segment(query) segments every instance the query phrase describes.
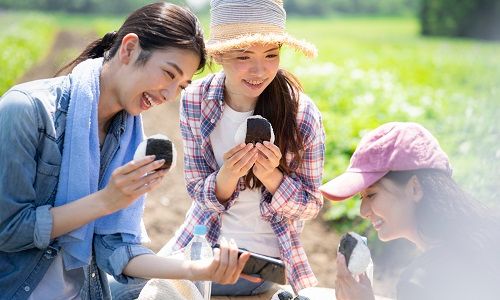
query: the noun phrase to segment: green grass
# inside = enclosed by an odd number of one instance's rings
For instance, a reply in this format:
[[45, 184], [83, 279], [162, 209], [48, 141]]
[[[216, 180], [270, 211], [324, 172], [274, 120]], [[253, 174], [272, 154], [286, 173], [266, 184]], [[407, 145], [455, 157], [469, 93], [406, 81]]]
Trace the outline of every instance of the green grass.
[[[347, 167], [350, 156], [364, 133], [388, 121], [414, 121], [422, 123], [437, 137], [444, 149], [449, 155], [455, 170], [454, 175], [458, 182], [467, 190], [489, 205], [497, 205], [498, 192], [500, 149], [499, 144], [500, 134], [495, 122], [500, 116], [500, 43], [490, 43], [465, 39], [427, 38], [419, 36], [419, 26], [416, 20], [411, 18], [349, 18], [333, 17], [321, 19], [291, 18], [287, 26], [289, 31], [297, 37], [306, 39], [316, 44], [320, 54], [316, 60], [308, 60], [292, 51], [283, 50], [282, 66], [293, 72], [301, 79], [306, 91], [315, 101], [322, 112], [327, 136], [327, 153], [324, 180], [328, 180], [339, 174]], [[2, 15], [0, 26], [7, 29], [0, 36], [0, 45], [3, 49], [0, 55], [0, 93], [4, 91], [36, 61], [46, 55], [56, 31], [61, 28], [77, 31], [94, 30], [100, 37], [109, 31], [117, 30], [125, 17], [92, 16], [56, 14], [49, 16], [39, 14], [10, 16]], [[324, 216], [342, 231], [355, 225], [361, 230], [367, 226], [357, 218], [359, 199], [333, 204], [327, 203], [328, 210]], [[208, 34], [208, 17], [202, 16], [202, 24]], [[205, 75], [208, 70], [196, 77]]]
[[[288, 24], [289, 31], [316, 44], [320, 53], [316, 60], [308, 61], [290, 51], [286, 52], [283, 59], [283, 65], [295, 73], [302, 81], [308, 94], [314, 99], [322, 112], [327, 136], [327, 155], [324, 181], [328, 180], [339, 174], [347, 167], [350, 155], [365, 132], [389, 121], [414, 121], [423, 124], [437, 137], [445, 151], [449, 154], [454, 170], [454, 177], [467, 190], [488, 205], [497, 205], [499, 175], [500, 145], [500, 132], [495, 122], [500, 116], [500, 43], [489, 43], [471, 40], [420, 37], [417, 20], [394, 18], [346, 18], [316, 20], [298, 19], [291, 20]], [[364, 229], [367, 225], [356, 219], [360, 200], [355, 199], [343, 203], [327, 204], [330, 208], [325, 215], [326, 219], [334, 221], [338, 229], [343, 230], [354, 222]]]
[[0, 34], [0, 49], [3, 49], [0, 53], [0, 94], [3, 94], [8, 88], [14, 84], [19, 77], [39, 60], [43, 58], [48, 52], [55, 36], [56, 27], [52, 19], [44, 15], [33, 13], [31, 14], [15, 15], [2, 15], [0, 22], [0, 26], [3, 30]]
[[121, 25], [125, 19], [125, 16], [106, 16], [104, 15], [94, 16], [75, 14], [70, 15], [61, 13], [53, 15], [56, 23], [58, 24], [59, 28], [64, 28], [65, 30], [80, 31], [95, 31], [98, 36], [102, 36], [106, 33], [111, 31], [118, 30]]

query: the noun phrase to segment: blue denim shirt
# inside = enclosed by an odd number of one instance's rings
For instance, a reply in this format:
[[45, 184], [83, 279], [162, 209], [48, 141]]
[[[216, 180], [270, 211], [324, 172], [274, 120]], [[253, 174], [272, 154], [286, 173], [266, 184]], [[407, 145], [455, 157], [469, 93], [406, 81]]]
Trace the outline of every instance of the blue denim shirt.
[[[51, 263], [60, 250], [56, 239], [51, 239], [52, 217], [50, 210], [54, 204], [62, 156], [66, 116], [70, 100], [71, 82], [68, 76], [29, 82], [12, 87], [0, 100], [0, 299], [26, 299], [41, 280]], [[104, 272], [111, 274], [121, 283], [134, 283], [145, 279], [127, 277], [121, 273], [132, 257], [153, 252], [139, 244], [123, 243], [120, 235], [94, 235], [92, 263], [85, 268], [85, 280], [81, 299], [111, 299]], [[126, 112], [122, 111], [114, 118], [101, 149], [101, 177], [118, 148], [120, 136], [123, 131]]]

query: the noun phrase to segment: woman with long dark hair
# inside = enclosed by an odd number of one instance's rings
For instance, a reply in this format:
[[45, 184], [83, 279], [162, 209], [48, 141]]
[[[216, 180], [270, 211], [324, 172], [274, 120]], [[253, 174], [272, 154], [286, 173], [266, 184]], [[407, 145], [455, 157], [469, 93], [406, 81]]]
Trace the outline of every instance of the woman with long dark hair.
[[202, 31], [197, 19], [190, 11], [169, 3], [157, 3], [142, 7], [130, 15], [118, 31], [110, 33], [93, 43], [76, 59], [65, 68], [70, 75], [24, 83], [13, 87], [0, 98], [0, 299], [110, 299], [105, 271], [124, 284], [151, 278], [186, 278], [194, 280], [213, 280], [225, 283], [235, 282], [247, 258], [247, 254], [238, 260], [236, 247], [223, 246], [212, 261], [200, 263], [186, 262], [157, 256], [140, 244], [144, 239], [142, 218], [145, 194], [158, 186], [166, 172], [157, 170], [164, 162], [152, 156], [133, 160], [134, 153], [143, 136], [141, 113], [155, 106], [174, 100], [182, 89], [186, 88], [195, 72], [205, 66], [205, 48]]
[[[325, 136], [320, 113], [311, 99], [304, 93], [298, 79], [279, 66], [282, 47], [290, 47], [309, 57], [316, 56], [316, 48], [310, 43], [296, 39], [285, 32], [286, 13], [283, 8], [283, 2], [278, 0], [255, 1], [233, 0], [212, 0], [211, 5], [211, 36], [207, 44], [207, 52], [222, 68], [221, 72], [207, 76], [193, 84], [183, 93], [181, 103], [181, 131], [184, 143], [185, 178], [188, 191], [193, 201], [185, 222], [172, 240], [162, 249], [166, 252], [183, 248], [192, 238], [194, 225], [199, 223], [208, 225], [208, 239], [213, 244], [228, 240], [250, 251], [281, 259], [286, 267], [288, 280], [295, 291], [315, 285], [317, 281], [309, 265], [300, 237], [304, 221], [316, 217], [323, 204], [319, 190], [323, 168]], [[268, 140], [244, 143], [234, 139], [238, 129], [247, 119], [258, 115], [268, 120], [274, 130], [275, 142]], [[271, 286], [270, 282], [253, 282], [242, 277], [235, 285], [212, 285], [212, 295], [251, 295], [265, 292]]]
[[[499, 220], [480, 203], [464, 192], [452, 178], [452, 170], [447, 156], [440, 147], [436, 139], [423, 127], [415, 123], [401, 123], [396, 122], [385, 124], [367, 134], [361, 141], [351, 159], [351, 163], [346, 172], [320, 188], [326, 198], [336, 201], [346, 199], [360, 192], [361, 200], [360, 216], [369, 220], [383, 242], [403, 238], [414, 243], [422, 253], [403, 271], [397, 286], [397, 299], [498, 299], [496, 286], [500, 280], [500, 259], [498, 248], [500, 239], [499, 228]], [[337, 253], [337, 279], [335, 287], [337, 299], [344, 300], [374, 299], [372, 288], [365, 274], [356, 279], [349, 273], [343, 254]]]

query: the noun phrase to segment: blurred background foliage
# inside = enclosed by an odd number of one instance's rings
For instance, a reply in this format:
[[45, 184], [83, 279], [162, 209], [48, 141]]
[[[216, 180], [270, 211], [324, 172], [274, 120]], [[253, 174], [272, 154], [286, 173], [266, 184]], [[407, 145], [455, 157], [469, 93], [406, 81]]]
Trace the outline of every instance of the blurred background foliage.
[[[289, 15], [325, 17], [336, 14], [393, 16], [410, 15], [419, 16], [422, 33], [426, 35], [437, 35], [475, 37], [486, 39], [500, 39], [500, 1], [496, 0], [320, 0], [284, 0], [286, 10]], [[84, 13], [125, 14], [152, 1], [145, 0], [109, 0], [105, 1], [95, 0], [0, 0], [0, 9], [13, 9], [53, 11]], [[209, 0], [188, 0], [187, 5], [193, 7], [197, 12], [208, 13]], [[185, 4], [187, 1], [177, 0], [171, 0], [172, 3]]]
[[[301, 80], [305, 89], [321, 110], [327, 137], [324, 182], [341, 173], [348, 165], [350, 157], [363, 134], [385, 122], [394, 121], [413, 121], [421, 123], [435, 135], [449, 156], [454, 167], [454, 177], [468, 191], [488, 206], [498, 206], [500, 174], [500, 132], [498, 121], [500, 114], [500, 42], [485, 41], [499, 38], [500, 28], [499, 0], [378, 0], [284, 0], [289, 16], [287, 27], [292, 34], [315, 43], [319, 50], [319, 57], [312, 61], [285, 49], [282, 58], [282, 66], [295, 73]], [[3, 29], [0, 35], [0, 95], [29, 68], [47, 55], [57, 32], [63, 29], [78, 32], [93, 31], [100, 36], [119, 27], [127, 13], [150, 1], [124, 0], [99, 1], [95, 0], [0, 0], [0, 25]], [[354, 230], [372, 237], [372, 242], [376, 243], [375, 234], [367, 222], [360, 219], [358, 197], [347, 201], [336, 203], [326, 202], [323, 217], [338, 232]], [[197, 11], [208, 34], [207, 0], [192, 0], [187, 4]], [[51, 13], [13, 12], [12, 9], [47, 11]]]

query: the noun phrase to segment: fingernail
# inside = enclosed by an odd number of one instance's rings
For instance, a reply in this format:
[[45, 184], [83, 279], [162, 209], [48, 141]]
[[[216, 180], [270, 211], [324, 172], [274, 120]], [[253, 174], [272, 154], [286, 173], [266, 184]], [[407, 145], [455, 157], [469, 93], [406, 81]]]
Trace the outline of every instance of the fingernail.
[[150, 160], [155, 160], [153, 159], [157, 156], [153, 155], [150, 155], [146, 157]]

